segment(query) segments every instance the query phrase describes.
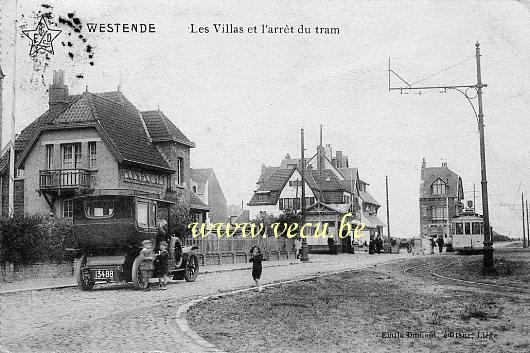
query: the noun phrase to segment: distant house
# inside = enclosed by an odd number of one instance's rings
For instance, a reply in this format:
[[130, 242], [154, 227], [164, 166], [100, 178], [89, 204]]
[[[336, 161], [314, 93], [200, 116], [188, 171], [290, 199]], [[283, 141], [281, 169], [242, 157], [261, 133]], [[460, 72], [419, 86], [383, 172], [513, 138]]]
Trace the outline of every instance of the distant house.
[[442, 163], [441, 167], [427, 167], [423, 158], [421, 173], [421, 181], [419, 191], [420, 221], [420, 232], [422, 239], [443, 237], [446, 243], [452, 243], [451, 219], [461, 214], [463, 209], [462, 201], [464, 197], [462, 179], [454, 172], [449, 169], [446, 163]]
[[[72, 197], [110, 189], [125, 189], [155, 195], [162, 199], [169, 193], [194, 214], [203, 214], [208, 208], [200, 199], [194, 204], [190, 204], [190, 151], [195, 145], [160, 111], [139, 111], [120, 91], [96, 93], [86, 91], [81, 94], [70, 95], [64, 81], [63, 71], [54, 71], [53, 83], [49, 88], [49, 109], [24, 129], [15, 141], [15, 174], [14, 203], [15, 213], [36, 213], [53, 214], [59, 217], [72, 218]], [[1, 188], [0, 207], [4, 216], [8, 214], [9, 153], [4, 153], [0, 162]]]
[[[331, 146], [327, 145], [326, 148], [317, 147], [317, 153], [306, 160], [307, 167], [305, 177], [306, 215], [306, 221], [316, 224], [328, 224], [328, 233], [332, 235], [343, 251], [350, 251], [352, 242], [352, 238], [339, 239], [338, 234], [341, 218], [348, 213], [353, 213], [348, 221], [352, 224], [352, 228], [361, 223], [366, 223], [366, 229], [361, 233], [362, 237], [361, 241], [368, 239], [370, 235], [382, 235], [382, 229], [385, 225], [377, 217], [377, 212], [379, 205], [366, 189], [367, 184], [360, 180], [357, 169], [349, 167], [347, 156], [338, 151], [334, 159], [331, 155]], [[277, 216], [288, 209], [299, 211], [301, 207], [301, 164], [300, 159], [286, 155], [279, 167], [268, 167], [264, 165], [252, 198], [248, 204], [250, 219], [255, 219], [258, 215], [267, 214]], [[327, 247], [327, 239], [316, 239], [308, 238], [309, 248]]]
[[212, 168], [198, 169], [191, 168], [191, 189], [210, 209], [208, 216], [210, 222], [215, 223], [226, 222], [228, 218], [226, 199], [214, 172]]

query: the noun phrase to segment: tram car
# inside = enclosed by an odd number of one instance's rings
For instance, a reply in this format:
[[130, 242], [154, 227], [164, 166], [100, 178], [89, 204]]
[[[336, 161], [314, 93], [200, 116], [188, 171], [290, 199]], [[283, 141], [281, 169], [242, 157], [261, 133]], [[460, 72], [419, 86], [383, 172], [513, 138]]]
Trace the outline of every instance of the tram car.
[[478, 253], [483, 251], [484, 233], [483, 220], [482, 216], [471, 211], [467, 211], [452, 219], [452, 223], [453, 237], [452, 244], [454, 251], [461, 253]]
[[[159, 218], [164, 215], [169, 223], [169, 209], [174, 202], [159, 199], [140, 193], [121, 190], [102, 194], [77, 197], [73, 199], [73, 229], [80, 257], [77, 262], [75, 272], [76, 277], [79, 288], [86, 291], [90, 290], [98, 283], [118, 283], [133, 282], [135, 289], [146, 289], [149, 284], [142, 274], [139, 268], [140, 262], [139, 256], [143, 240], [151, 240], [152, 244], [156, 244], [158, 231], [157, 227]], [[169, 259], [169, 273], [175, 279], [184, 279], [188, 281], [195, 281], [198, 275], [199, 267], [198, 257], [195, 252], [197, 246], [184, 246], [178, 237], [167, 237], [169, 241], [168, 247]], [[166, 229], [171, 229], [170, 223]]]

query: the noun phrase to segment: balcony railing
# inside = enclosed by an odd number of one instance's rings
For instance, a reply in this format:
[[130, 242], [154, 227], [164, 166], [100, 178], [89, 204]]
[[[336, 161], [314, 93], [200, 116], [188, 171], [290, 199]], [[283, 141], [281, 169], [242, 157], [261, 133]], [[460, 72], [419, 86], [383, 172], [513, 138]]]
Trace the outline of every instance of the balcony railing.
[[72, 189], [87, 189], [91, 187], [90, 177], [92, 173], [88, 170], [84, 169], [60, 169], [56, 170], [40, 170], [39, 186], [40, 190], [58, 190], [56, 191]]

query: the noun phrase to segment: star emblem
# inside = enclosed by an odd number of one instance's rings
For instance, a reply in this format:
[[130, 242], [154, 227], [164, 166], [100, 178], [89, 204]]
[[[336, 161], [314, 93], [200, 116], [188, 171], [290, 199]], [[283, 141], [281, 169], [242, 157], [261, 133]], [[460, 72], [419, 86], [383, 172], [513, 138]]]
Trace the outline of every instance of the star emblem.
[[57, 29], [50, 29], [49, 24], [45, 17], [42, 15], [37, 26], [34, 30], [23, 30], [22, 33], [32, 41], [30, 51], [30, 56], [36, 56], [40, 49], [51, 54], [54, 54], [53, 41], [62, 31]]

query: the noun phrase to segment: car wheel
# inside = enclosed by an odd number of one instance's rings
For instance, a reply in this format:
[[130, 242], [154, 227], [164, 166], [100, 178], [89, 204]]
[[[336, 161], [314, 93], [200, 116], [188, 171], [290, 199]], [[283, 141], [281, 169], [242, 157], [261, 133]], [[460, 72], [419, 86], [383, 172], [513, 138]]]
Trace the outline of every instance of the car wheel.
[[172, 238], [169, 245], [169, 255], [170, 259], [173, 259], [175, 263], [175, 268], [179, 268], [181, 266], [183, 255], [182, 257], [183, 250], [182, 252], [183, 245], [181, 240], [177, 237], [172, 237]]
[[85, 291], [89, 291], [95, 286], [95, 282], [89, 269], [85, 269], [87, 259], [87, 255], [83, 254], [76, 264], [76, 277], [79, 288]]
[[189, 256], [186, 262], [184, 277], [185, 281], [191, 282], [195, 281], [198, 275], [199, 271], [199, 263], [197, 255], [192, 253], [193, 254], [189, 254]]

